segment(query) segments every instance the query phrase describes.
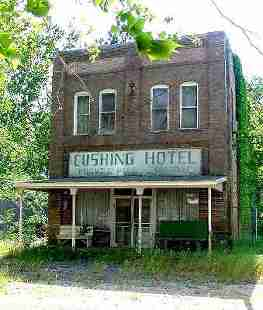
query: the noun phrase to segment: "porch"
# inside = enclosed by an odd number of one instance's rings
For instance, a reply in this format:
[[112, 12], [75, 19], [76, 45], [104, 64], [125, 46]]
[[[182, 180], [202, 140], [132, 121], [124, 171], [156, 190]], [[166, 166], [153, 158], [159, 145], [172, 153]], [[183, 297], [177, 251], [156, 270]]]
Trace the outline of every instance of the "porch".
[[[49, 235], [53, 235], [57, 239], [62, 239], [63, 227], [67, 226], [67, 240], [71, 240], [72, 249], [76, 247], [76, 240], [84, 240], [89, 247], [101, 233], [101, 242], [112, 247], [136, 247], [140, 252], [142, 248], [147, 248], [158, 246], [162, 237], [166, 242], [176, 237], [176, 233], [172, 236], [164, 236], [162, 227], [169, 223], [175, 225], [189, 223], [199, 227], [206, 227], [207, 231], [206, 237], [202, 236], [208, 243], [208, 251], [212, 251], [212, 233], [224, 225], [223, 231], [227, 225], [227, 220], [224, 199], [223, 183], [227, 181], [225, 177], [198, 176], [185, 178], [181, 177], [167, 178], [157, 180], [135, 179], [114, 179], [101, 181], [82, 179], [74, 179], [52, 180], [36, 182], [17, 182], [16, 186], [20, 192], [24, 190], [42, 190], [50, 192], [49, 219]], [[181, 238], [198, 239], [198, 232], [189, 232]], [[22, 196], [20, 202], [20, 233], [22, 238]]]

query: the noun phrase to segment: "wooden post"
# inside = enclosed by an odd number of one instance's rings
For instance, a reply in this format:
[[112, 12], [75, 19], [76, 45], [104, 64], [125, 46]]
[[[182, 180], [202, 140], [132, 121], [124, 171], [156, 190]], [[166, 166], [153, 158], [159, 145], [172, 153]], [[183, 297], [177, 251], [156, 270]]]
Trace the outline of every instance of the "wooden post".
[[19, 243], [22, 244], [23, 244], [23, 203], [22, 194], [23, 196], [22, 192], [19, 192], [18, 200], [19, 210]]
[[136, 193], [139, 197], [138, 198], [139, 202], [138, 200], [139, 214], [139, 218], [138, 237], [138, 251], [141, 255], [142, 247], [142, 197], [144, 190], [144, 188], [136, 188]]
[[157, 191], [156, 189], [152, 189], [152, 193], [151, 210], [151, 227], [152, 245], [153, 249], [155, 246], [156, 241], [155, 239], [156, 233], [157, 215], [156, 209], [157, 205]]
[[114, 247], [116, 242], [115, 243], [116, 237], [116, 210], [116, 206], [115, 208], [116, 201], [113, 197], [114, 190], [112, 189], [110, 189], [110, 212], [111, 224], [110, 241], [110, 247]]
[[70, 193], [72, 197], [72, 247], [73, 251], [75, 249], [76, 241], [75, 242], [76, 234], [76, 199], [77, 189], [75, 188], [71, 188], [70, 191]]
[[208, 253], [211, 254], [212, 252], [212, 210], [211, 193], [211, 187], [208, 187]]
[[142, 247], [142, 196], [139, 196], [139, 220], [138, 237], [138, 250], [141, 255]]
[[132, 197], [131, 202], [131, 248], [135, 247], [134, 246], [134, 204], [135, 200], [134, 202], [134, 197]]

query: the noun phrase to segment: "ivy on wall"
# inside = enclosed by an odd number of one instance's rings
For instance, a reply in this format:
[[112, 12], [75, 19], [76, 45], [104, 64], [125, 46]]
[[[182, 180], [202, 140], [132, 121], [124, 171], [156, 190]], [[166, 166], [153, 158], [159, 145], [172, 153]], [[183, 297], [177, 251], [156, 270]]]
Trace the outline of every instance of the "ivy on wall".
[[251, 209], [253, 201], [253, 197], [256, 190], [256, 166], [253, 146], [250, 142], [250, 138], [249, 101], [247, 96], [246, 83], [242, 70], [241, 62], [238, 56], [234, 54], [233, 58], [235, 78], [236, 96], [236, 106], [238, 126], [237, 147], [238, 145], [237, 153], [238, 157], [239, 183], [240, 209], [240, 238], [249, 238], [251, 230]]

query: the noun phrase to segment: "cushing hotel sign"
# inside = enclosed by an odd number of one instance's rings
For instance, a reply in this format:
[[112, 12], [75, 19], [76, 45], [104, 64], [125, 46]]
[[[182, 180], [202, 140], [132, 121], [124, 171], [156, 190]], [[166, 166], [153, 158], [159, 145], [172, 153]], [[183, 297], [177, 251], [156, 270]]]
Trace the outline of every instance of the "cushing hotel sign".
[[117, 176], [178, 176], [201, 175], [201, 149], [183, 149], [165, 149], [143, 150], [94, 152], [74, 152], [70, 153], [69, 162], [69, 177], [94, 177]]

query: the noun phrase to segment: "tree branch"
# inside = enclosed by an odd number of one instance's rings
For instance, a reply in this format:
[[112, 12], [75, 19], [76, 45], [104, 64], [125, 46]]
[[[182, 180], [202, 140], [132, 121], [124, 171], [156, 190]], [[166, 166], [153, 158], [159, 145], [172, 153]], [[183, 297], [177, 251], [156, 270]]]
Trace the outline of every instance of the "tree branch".
[[252, 32], [244, 27], [240, 25], [233, 20], [231, 18], [224, 14], [223, 10], [219, 7], [215, 0], [210, 0], [211, 3], [215, 8], [220, 15], [220, 16], [226, 20], [235, 27], [239, 29], [245, 37], [251, 46], [252, 47], [262, 56], [263, 56], [263, 50], [262, 50], [255, 44], [250, 36], [250, 35]]

